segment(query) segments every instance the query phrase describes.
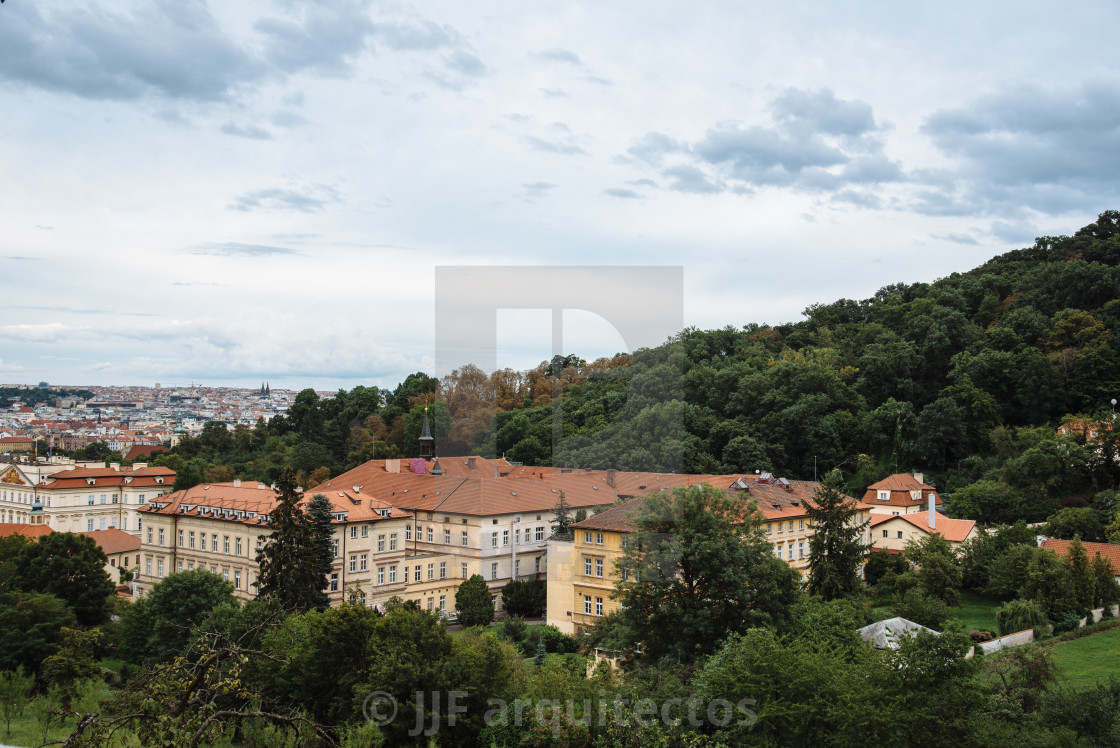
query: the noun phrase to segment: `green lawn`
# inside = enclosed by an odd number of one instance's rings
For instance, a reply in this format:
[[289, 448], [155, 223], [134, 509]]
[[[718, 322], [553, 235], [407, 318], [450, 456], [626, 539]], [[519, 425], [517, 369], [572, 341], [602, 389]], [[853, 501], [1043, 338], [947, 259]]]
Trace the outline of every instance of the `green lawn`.
[[1089, 687], [1098, 682], [1107, 682], [1110, 675], [1116, 675], [1116, 659], [1120, 649], [1120, 626], [1068, 642], [1056, 645], [1051, 648], [1053, 658], [1067, 685], [1079, 688]]
[[961, 592], [959, 606], [949, 607], [949, 615], [963, 622], [969, 630], [988, 630], [998, 635], [998, 628], [995, 611], [1001, 604], [998, 600], [980, 595], [974, 592], [965, 590]]

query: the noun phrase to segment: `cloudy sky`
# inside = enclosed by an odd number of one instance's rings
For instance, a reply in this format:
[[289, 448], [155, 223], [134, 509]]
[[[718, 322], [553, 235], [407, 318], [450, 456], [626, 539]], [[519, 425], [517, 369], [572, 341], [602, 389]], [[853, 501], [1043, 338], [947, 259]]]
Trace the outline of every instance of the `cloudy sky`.
[[[1114, 37], [1120, 9], [1115, 2], [857, 2], [381, 3], [358, 0], [267, 2], [7, 0], [0, 8], [0, 268], [0, 382], [131, 384], [202, 382], [328, 388], [362, 383], [392, 387], [410, 371], [433, 369], [435, 267], [447, 265], [668, 265], [684, 267], [686, 324], [706, 327], [798, 320], [808, 304], [868, 296], [887, 283], [931, 281], [1047, 235], [1068, 234], [1120, 202], [1120, 58]], [[499, 362], [525, 367], [550, 354], [549, 312], [504, 312], [499, 315]], [[572, 312], [564, 347], [590, 357], [624, 347], [605, 322]]]

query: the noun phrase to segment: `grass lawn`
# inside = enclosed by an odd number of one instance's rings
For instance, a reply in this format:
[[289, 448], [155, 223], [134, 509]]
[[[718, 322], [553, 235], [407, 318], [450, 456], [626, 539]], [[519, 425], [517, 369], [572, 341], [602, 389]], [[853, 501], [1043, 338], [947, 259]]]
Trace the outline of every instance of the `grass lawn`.
[[964, 622], [968, 630], [988, 630], [998, 635], [998, 628], [995, 611], [1001, 604], [998, 600], [986, 597], [972, 591], [965, 590], [960, 593], [960, 605], [949, 608], [949, 616]]
[[1082, 688], [1091, 686], [1098, 682], [1106, 683], [1110, 675], [1117, 675], [1116, 662], [1117, 654], [1120, 653], [1120, 627], [1118, 627], [1053, 646], [1051, 650], [1054, 661], [1064, 678], [1064, 683], [1072, 687]]

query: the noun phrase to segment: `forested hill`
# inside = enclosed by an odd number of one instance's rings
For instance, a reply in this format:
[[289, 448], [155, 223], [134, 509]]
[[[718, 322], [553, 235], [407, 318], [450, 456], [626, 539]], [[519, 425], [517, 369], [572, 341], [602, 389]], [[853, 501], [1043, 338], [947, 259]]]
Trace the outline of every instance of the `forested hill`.
[[[363, 388], [321, 402], [306, 390], [287, 419], [276, 419], [257, 437], [255, 451], [274, 439], [267, 461], [188, 446], [211, 463], [223, 461], [246, 473], [274, 470], [286, 450], [298, 452], [297, 468], [339, 471], [371, 455], [414, 454], [423, 405], [428, 405], [441, 454], [500, 454], [530, 464], [717, 473], [769, 469], [791, 478], [811, 478], [839, 465], [853, 492], [894, 471], [919, 470], [948, 494], [967, 486], [954, 508], [979, 519], [1043, 518], [1063, 504], [1084, 504], [1101, 491], [1115, 488], [1120, 472], [1107, 456], [1056, 434], [1057, 426], [1070, 413], [1109, 419], [1111, 398], [1120, 396], [1117, 367], [1120, 332], [1120, 211], [1108, 211], [1070, 237], [1041, 237], [1033, 246], [999, 256], [977, 268], [929, 283], [890, 285], [863, 301], [845, 299], [808, 308], [802, 322], [772, 326], [755, 323], [715, 330], [687, 329], [661, 347], [587, 363], [575, 356], [559, 357], [528, 372], [501, 371], [488, 376], [470, 366], [439, 382], [423, 374], [412, 375], [378, 407]], [[557, 453], [553, 455], [553, 395], [562, 391], [563, 424]]]

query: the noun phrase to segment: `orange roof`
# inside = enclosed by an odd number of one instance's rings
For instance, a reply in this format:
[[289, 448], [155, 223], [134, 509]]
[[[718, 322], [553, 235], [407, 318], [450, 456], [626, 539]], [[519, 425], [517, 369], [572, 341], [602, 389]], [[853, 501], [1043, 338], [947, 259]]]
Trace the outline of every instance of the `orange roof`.
[[78, 533], [92, 538], [107, 556], [119, 553], [139, 551], [141, 544], [140, 538], [116, 528]]
[[[929, 492], [935, 493], [935, 505], [942, 507], [943, 503], [935, 487], [917, 480], [913, 475], [907, 473], [892, 475], [869, 486], [863, 497], [863, 502], [873, 506], [903, 506], [908, 507], [927, 504]], [[879, 499], [879, 491], [889, 491], [889, 497], [886, 502]], [[918, 498], [914, 498], [913, 492], [917, 492]]]
[[[1115, 575], [1120, 576], [1120, 545], [1114, 544], [1090, 542], [1082, 542], [1090, 561], [1098, 554], [1110, 562]], [[1059, 539], [1046, 539], [1041, 543], [1041, 547], [1053, 550], [1060, 556], [1068, 556], [1072, 541]]]
[[932, 532], [939, 534], [949, 542], [963, 542], [970, 532], [975, 528], [977, 523], [973, 520], [952, 519], [936, 511], [936, 529], [930, 529], [928, 519], [928, 512], [919, 512], [909, 514], [889, 515], [872, 513], [870, 517], [870, 526], [875, 527], [896, 520], [904, 521], [925, 532]]
[[[169, 468], [148, 466], [143, 468], [123, 467], [119, 470], [108, 468], [74, 468], [45, 477], [39, 485], [40, 489], [69, 490], [76, 490], [88, 487], [133, 486], [149, 486], [164, 485], [169, 486], [174, 482], [175, 472]], [[157, 478], [163, 478], [161, 483]]]
[[0, 537], [4, 537], [16, 534], [31, 538], [36, 538], [47, 535], [52, 534], [53, 530], [47, 525], [43, 524], [18, 524], [0, 523]]

